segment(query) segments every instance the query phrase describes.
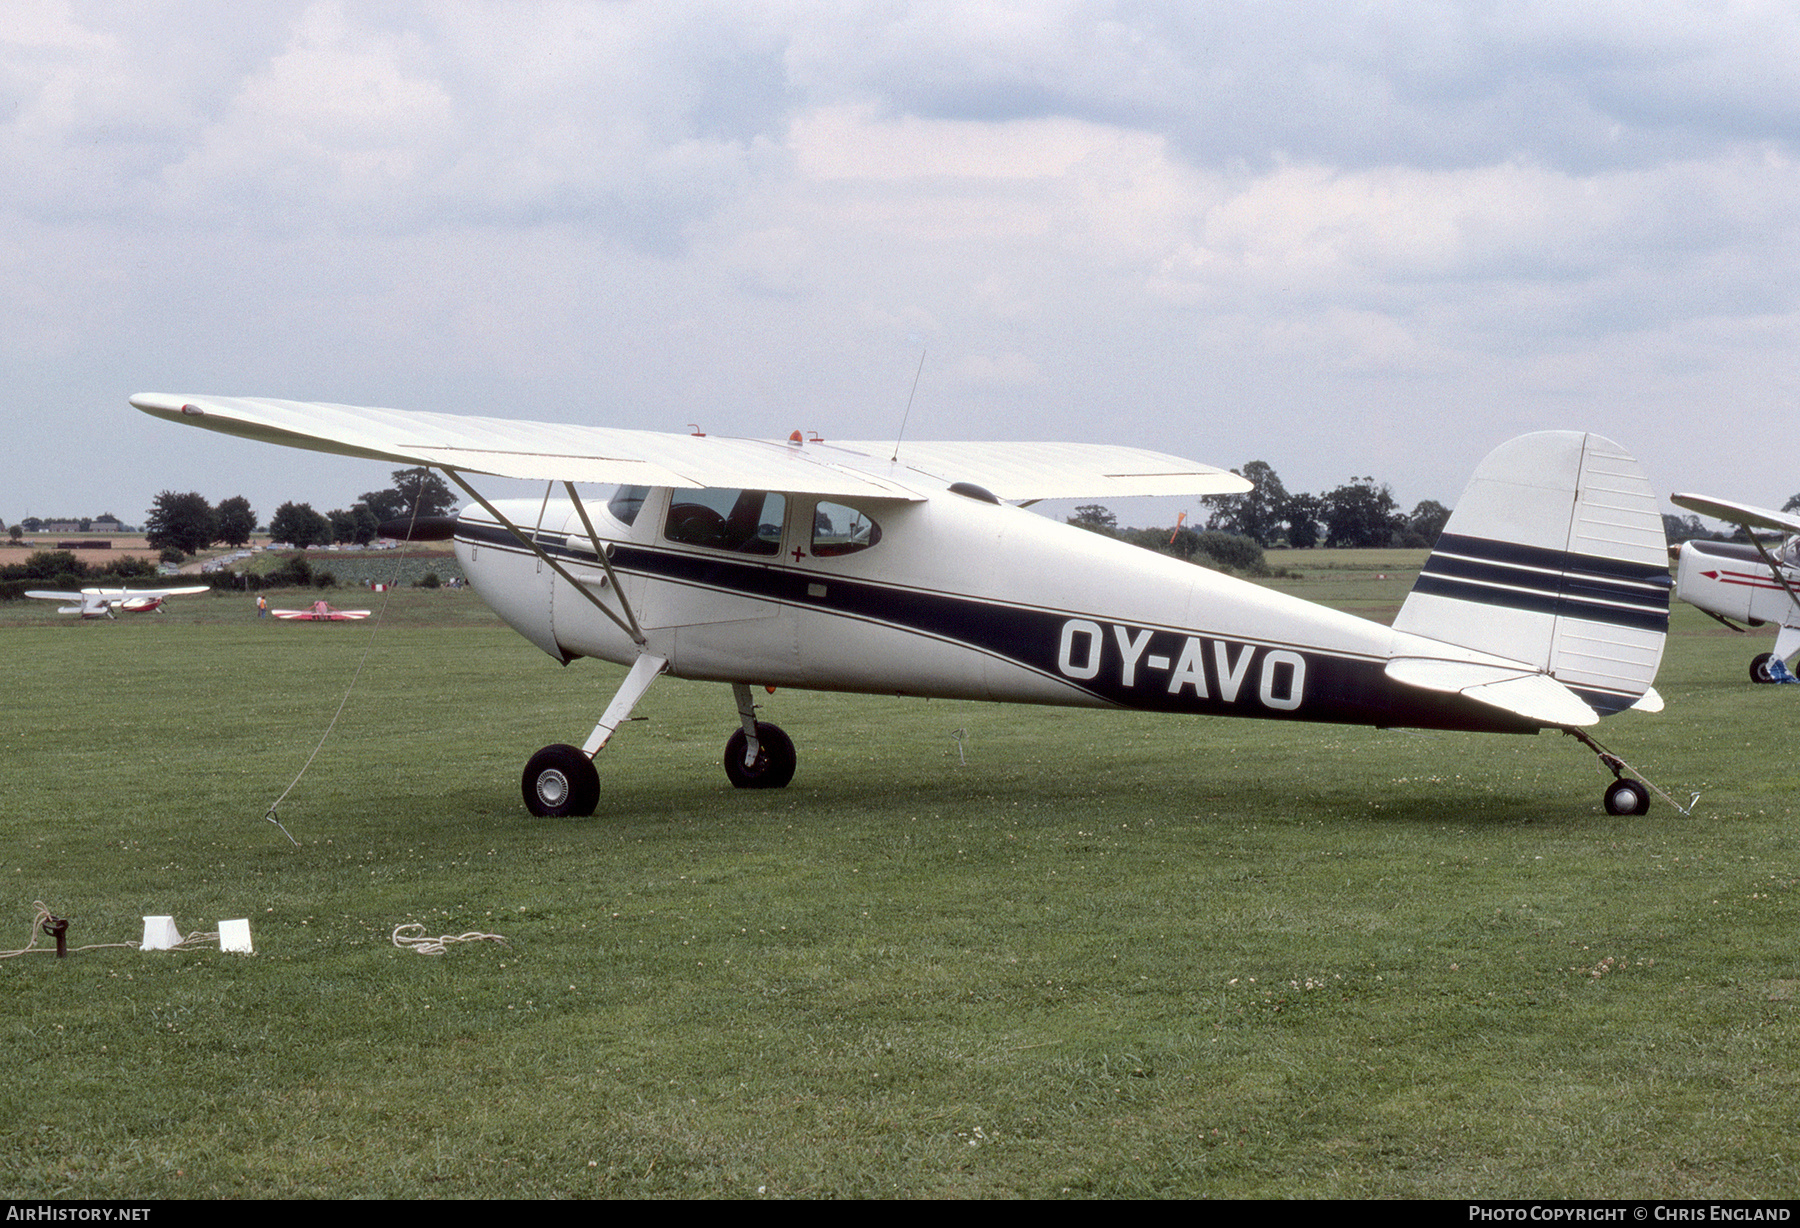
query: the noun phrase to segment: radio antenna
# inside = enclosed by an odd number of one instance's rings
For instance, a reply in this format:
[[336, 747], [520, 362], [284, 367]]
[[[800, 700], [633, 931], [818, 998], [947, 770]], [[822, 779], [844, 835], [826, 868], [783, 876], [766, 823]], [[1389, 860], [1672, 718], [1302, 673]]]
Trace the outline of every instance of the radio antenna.
[[921, 356], [902, 421], [899, 434], [896, 439], [894, 452], [889, 463], [897, 463], [900, 446], [909, 417], [927, 351], [922, 349]]

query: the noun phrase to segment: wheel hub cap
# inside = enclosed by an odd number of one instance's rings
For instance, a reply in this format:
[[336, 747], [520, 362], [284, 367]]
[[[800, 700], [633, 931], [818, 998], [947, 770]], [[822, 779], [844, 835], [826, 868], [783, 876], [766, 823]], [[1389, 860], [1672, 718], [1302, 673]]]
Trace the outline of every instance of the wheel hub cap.
[[570, 788], [568, 780], [560, 770], [551, 769], [540, 773], [536, 783], [536, 792], [538, 797], [545, 805], [553, 807], [562, 804], [570, 794]]

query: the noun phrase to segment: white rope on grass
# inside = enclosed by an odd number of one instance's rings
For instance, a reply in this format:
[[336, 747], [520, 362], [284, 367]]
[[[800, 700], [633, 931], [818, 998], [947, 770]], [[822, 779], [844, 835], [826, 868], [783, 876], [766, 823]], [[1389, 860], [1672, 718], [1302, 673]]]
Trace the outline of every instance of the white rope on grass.
[[[0, 959], [10, 958], [29, 953], [55, 954], [54, 946], [37, 946], [39, 938], [46, 933], [45, 923], [61, 920], [53, 915], [42, 901], [34, 901], [33, 906], [35, 911], [27, 944], [23, 948], [0, 952]], [[140, 941], [128, 940], [123, 942], [87, 944], [77, 947], [67, 947], [66, 952], [73, 953], [112, 948], [138, 949], [141, 945]], [[188, 949], [190, 944], [218, 941], [218, 932], [194, 932], [183, 937], [168, 949]]]
[[426, 936], [422, 923], [409, 923], [396, 926], [392, 936], [393, 945], [402, 949], [410, 949], [418, 953], [428, 955], [444, 954], [449, 944], [480, 941], [492, 941], [510, 947], [510, 943], [501, 935], [472, 931], [458, 935]]

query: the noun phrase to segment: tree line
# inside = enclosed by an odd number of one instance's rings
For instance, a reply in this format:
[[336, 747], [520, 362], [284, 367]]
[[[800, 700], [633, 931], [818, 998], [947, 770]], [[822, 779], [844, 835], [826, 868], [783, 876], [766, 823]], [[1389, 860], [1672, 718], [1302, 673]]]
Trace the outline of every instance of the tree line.
[[[1401, 511], [1388, 486], [1364, 475], [1323, 494], [1289, 493], [1273, 467], [1260, 459], [1232, 471], [1251, 483], [1251, 490], [1240, 494], [1206, 497], [1209, 513], [1204, 524], [1204, 532], [1245, 539], [1263, 549], [1280, 547], [1304, 549], [1320, 546], [1358, 548], [1406, 547], [1427, 548], [1434, 545], [1450, 515], [1450, 509], [1435, 501], [1421, 501], [1410, 514]], [[1068, 523], [1119, 535], [1113, 514], [1100, 504], [1078, 507]], [[1182, 529], [1139, 530], [1169, 535], [1178, 546]]]
[[[266, 530], [272, 539], [299, 548], [337, 543], [369, 544], [378, 536], [378, 526], [386, 520], [445, 514], [456, 500], [449, 487], [429, 468], [394, 470], [392, 488], [364, 493], [350, 508], [319, 513], [308, 503], [284, 502], [270, 519]], [[214, 508], [200, 493], [163, 491], [158, 495], [145, 523], [147, 545], [161, 552], [165, 561], [178, 561], [216, 544], [245, 546], [258, 528], [257, 514], [243, 495], [225, 499]]]

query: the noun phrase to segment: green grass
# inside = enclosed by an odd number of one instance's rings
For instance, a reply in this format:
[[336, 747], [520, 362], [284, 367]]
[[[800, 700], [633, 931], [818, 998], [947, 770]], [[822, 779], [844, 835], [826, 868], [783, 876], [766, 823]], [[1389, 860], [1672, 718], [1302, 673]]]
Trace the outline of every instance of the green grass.
[[[794, 693], [762, 698], [801, 753], [794, 786], [776, 793], [732, 791], [718, 762], [735, 717], [727, 688], [662, 680], [602, 758], [601, 813], [588, 820], [529, 820], [517, 797], [522, 761], [541, 744], [585, 737], [620, 672], [588, 661], [563, 670], [496, 623], [467, 592], [397, 592], [333, 737], [280, 811], [299, 848], [259, 817], [305, 762], [369, 643], [370, 626], [259, 623], [241, 597], [180, 600], [168, 616], [82, 624], [36, 608], [0, 607], [12, 692], [0, 721], [0, 946], [23, 946], [35, 899], [71, 920], [72, 945], [137, 938], [144, 913], [171, 913], [185, 931], [248, 916], [258, 953], [101, 951], [0, 960], [1, 1188], [8, 1198], [668, 1196], [1488, 1196], [1790, 1197], [1796, 1186], [1797, 986], [1792, 692], [1744, 681], [1750, 642], [1682, 607], [1660, 682], [1669, 710], [1608, 720], [1600, 737], [1670, 793], [1705, 792], [1691, 819], [1658, 799], [1644, 818], [1605, 817], [1593, 757], [1569, 739], [1430, 735]], [[1349, 564], [1279, 586], [1361, 610], [1386, 602], [1391, 583]], [[404, 922], [506, 935], [427, 958], [390, 945]]]

